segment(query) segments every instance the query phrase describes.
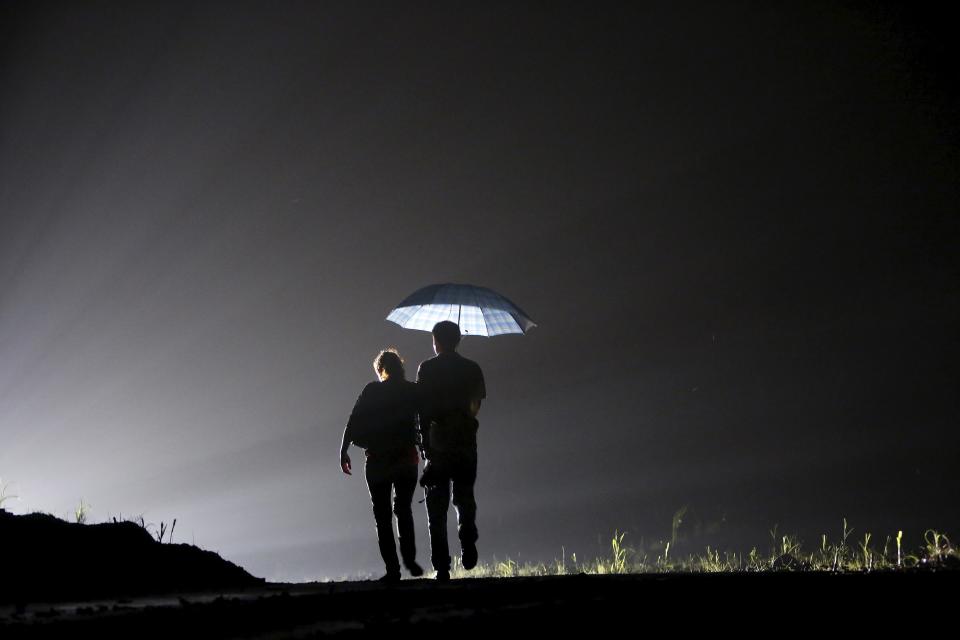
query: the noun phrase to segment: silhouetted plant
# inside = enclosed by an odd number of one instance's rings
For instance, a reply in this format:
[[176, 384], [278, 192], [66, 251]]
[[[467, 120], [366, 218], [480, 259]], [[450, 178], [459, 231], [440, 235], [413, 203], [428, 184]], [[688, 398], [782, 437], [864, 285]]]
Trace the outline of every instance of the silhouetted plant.
[[625, 532], [620, 534], [615, 530], [612, 542], [612, 551], [613, 555], [610, 569], [611, 573], [626, 573], [626, 551], [622, 545], [623, 539], [626, 534]]
[[[163, 539], [166, 532], [166, 524], [162, 521], [161, 521], [159, 530], [156, 535], [157, 542], [163, 543]], [[175, 529], [176, 519], [174, 519], [170, 530], [168, 539], [168, 543], [172, 543], [173, 530]]]
[[79, 524], [86, 524], [88, 514], [90, 505], [85, 503], [81, 497], [79, 504], [75, 510], [74, 513], [75, 522]]
[[873, 568], [873, 553], [869, 547], [869, 543], [871, 536], [870, 532], [864, 534], [864, 541], [858, 544], [860, 547], [863, 554], [863, 566], [864, 570], [869, 571]]
[[7, 500], [16, 499], [19, 497], [15, 495], [7, 495], [7, 489], [9, 485], [2, 482], [2, 478], [0, 478], [0, 509]]
[[902, 530], [898, 530], [897, 541], [897, 565], [898, 567], [902, 566], [902, 558], [901, 547], [902, 537], [903, 533]]
[[121, 513], [119, 517], [112, 517], [113, 523], [124, 522], [131, 522], [136, 524], [149, 533], [151, 537], [155, 538], [158, 542], [163, 543], [165, 536], [168, 544], [172, 543], [173, 535], [177, 521], [176, 517], [173, 521], [168, 532], [166, 523], [161, 521], [160, 526], [158, 531], [154, 531], [155, 523], [147, 522], [143, 514], [133, 518], [123, 518]]
[[924, 534], [926, 556], [926, 560], [931, 561], [936, 561], [941, 560], [953, 554], [954, 552], [951, 546], [949, 538], [944, 534], [938, 532], [932, 529], [928, 529]]

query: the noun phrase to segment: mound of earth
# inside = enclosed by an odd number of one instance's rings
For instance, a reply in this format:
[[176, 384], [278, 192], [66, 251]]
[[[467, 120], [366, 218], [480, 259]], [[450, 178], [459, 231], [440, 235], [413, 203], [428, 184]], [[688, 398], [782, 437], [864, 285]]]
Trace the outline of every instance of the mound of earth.
[[92, 524], [71, 523], [47, 514], [15, 515], [0, 509], [0, 546], [4, 555], [0, 595], [0, 603], [47, 602], [213, 589], [242, 588], [262, 585], [264, 580], [253, 576], [240, 567], [221, 558], [218, 554], [185, 544], [158, 543], [143, 527], [131, 522]]

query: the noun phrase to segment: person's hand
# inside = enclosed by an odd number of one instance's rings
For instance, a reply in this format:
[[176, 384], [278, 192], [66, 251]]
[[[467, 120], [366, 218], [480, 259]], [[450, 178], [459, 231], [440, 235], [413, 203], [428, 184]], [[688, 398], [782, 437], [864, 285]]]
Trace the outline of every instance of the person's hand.
[[435, 477], [438, 472], [436, 464], [431, 462], [430, 460], [426, 460], [423, 469], [419, 482], [420, 486], [427, 488], [438, 484], [437, 478]]
[[341, 452], [340, 462], [343, 473], [347, 475], [352, 475], [352, 470], [351, 461], [349, 455], [345, 452]]

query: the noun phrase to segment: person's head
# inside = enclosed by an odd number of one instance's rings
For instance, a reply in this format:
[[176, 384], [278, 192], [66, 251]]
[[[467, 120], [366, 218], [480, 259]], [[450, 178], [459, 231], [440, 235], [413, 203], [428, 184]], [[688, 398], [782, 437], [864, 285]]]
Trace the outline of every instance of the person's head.
[[432, 330], [434, 349], [435, 353], [448, 352], [455, 351], [460, 341], [461, 337], [460, 329], [457, 323], [447, 320], [435, 324]]
[[400, 356], [396, 348], [390, 347], [379, 352], [373, 362], [373, 366], [376, 373], [381, 381], [385, 381], [389, 378], [402, 380], [405, 379], [405, 372], [403, 364], [403, 360]]

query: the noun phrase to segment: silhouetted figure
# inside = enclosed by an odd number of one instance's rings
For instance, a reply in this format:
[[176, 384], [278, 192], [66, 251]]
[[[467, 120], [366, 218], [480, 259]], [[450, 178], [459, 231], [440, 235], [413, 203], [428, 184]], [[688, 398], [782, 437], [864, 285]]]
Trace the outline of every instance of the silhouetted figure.
[[[373, 364], [379, 379], [366, 385], [357, 400], [344, 431], [341, 448], [341, 468], [345, 474], [352, 475], [350, 458], [347, 451], [351, 443], [365, 449], [365, 476], [373, 507], [379, 547], [387, 572], [382, 581], [395, 582], [400, 580], [400, 566], [394, 539], [392, 514], [396, 514], [401, 558], [412, 576], [421, 576], [424, 570], [416, 563], [415, 537], [411, 503], [417, 483], [419, 459], [417, 448], [417, 385], [406, 380], [402, 360], [395, 349], [380, 351]], [[394, 495], [391, 515], [391, 491]]]
[[458, 535], [461, 545], [463, 567], [468, 570], [476, 566], [478, 554], [476, 544], [478, 537], [474, 491], [477, 468], [477, 416], [482, 398], [486, 397], [485, 383], [481, 369], [477, 363], [460, 355], [456, 350], [461, 337], [459, 326], [451, 321], [441, 321], [432, 329], [435, 357], [420, 363], [416, 381], [420, 390], [421, 408], [419, 418], [422, 452], [426, 461], [421, 483], [425, 488], [432, 563], [439, 580], [449, 580], [450, 558], [447, 537], [447, 515], [451, 494], [458, 518]]

